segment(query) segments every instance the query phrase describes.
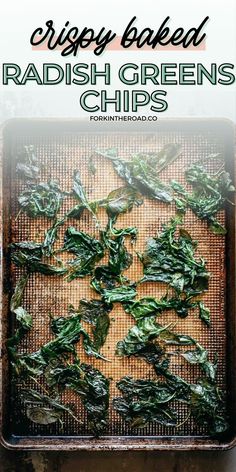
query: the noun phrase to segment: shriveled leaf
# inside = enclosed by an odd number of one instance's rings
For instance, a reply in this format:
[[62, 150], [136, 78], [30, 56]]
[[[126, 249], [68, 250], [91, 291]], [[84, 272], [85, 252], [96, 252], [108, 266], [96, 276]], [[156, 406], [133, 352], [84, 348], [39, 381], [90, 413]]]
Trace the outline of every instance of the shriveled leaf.
[[93, 325], [93, 331], [92, 329], [94, 340], [94, 346], [98, 352], [104, 344], [106, 340], [109, 329], [110, 323], [110, 319], [108, 313], [112, 310], [112, 305], [109, 305], [100, 300], [93, 299], [89, 301], [82, 299], [79, 305], [79, 311], [83, 320]]
[[80, 177], [80, 173], [77, 171], [74, 172], [73, 183], [73, 192], [75, 196], [79, 201], [79, 206], [75, 207], [70, 213], [70, 217], [79, 218], [81, 214], [85, 208], [92, 214], [93, 218], [97, 221], [96, 212], [96, 204], [95, 207], [90, 203], [89, 202], [84, 188]]
[[44, 425], [48, 425], [56, 422], [61, 419], [62, 413], [61, 411], [56, 411], [50, 408], [33, 406], [34, 407], [28, 407], [26, 411], [26, 414], [29, 419], [34, 423]]
[[206, 268], [206, 264], [203, 258], [197, 259], [195, 254], [197, 243], [192, 240], [188, 232], [181, 230], [178, 238], [175, 236], [179, 219], [172, 219], [170, 223], [164, 226], [163, 230], [159, 236], [149, 239], [145, 251], [140, 257], [143, 267], [144, 275], [141, 282], [152, 281], [166, 283], [174, 289], [177, 295], [184, 294], [188, 300], [194, 296], [202, 293], [208, 289], [208, 282], [210, 275]]
[[105, 207], [107, 212], [109, 216], [116, 216], [119, 214], [129, 212], [131, 211], [134, 205], [138, 206], [142, 204], [143, 200], [141, 196], [134, 187], [122, 187], [117, 189], [110, 192], [106, 199], [99, 202], [99, 206]]
[[210, 326], [210, 310], [207, 308], [205, 306], [203, 302], [199, 301], [198, 303], [199, 309], [199, 318], [208, 326]]
[[22, 305], [24, 291], [29, 278], [29, 274], [28, 273], [23, 275], [19, 278], [10, 301], [10, 310], [13, 312], [19, 307]]
[[190, 401], [191, 411], [195, 421], [201, 426], [207, 426], [211, 435], [216, 435], [225, 433], [229, 427], [228, 423], [226, 419], [224, 404], [220, 395], [219, 390], [215, 384], [213, 384], [207, 380], [200, 380], [197, 385], [192, 384], [190, 387], [191, 391], [191, 397]]
[[58, 182], [54, 180], [51, 180], [47, 183], [30, 183], [27, 188], [18, 196], [18, 201], [23, 211], [30, 217], [35, 218], [43, 216], [51, 219], [55, 217], [59, 210], [61, 206], [63, 200], [65, 196], [65, 193], [61, 191]]
[[117, 150], [112, 148], [105, 151], [96, 150], [97, 154], [107, 158], [112, 162], [114, 168], [118, 175], [130, 185], [137, 189], [142, 194], [152, 199], [160, 200], [166, 203], [170, 203], [172, 200], [172, 195], [171, 188], [166, 184], [161, 181], [158, 175], [163, 168], [169, 163], [173, 161], [175, 157], [179, 156], [179, 151], [176, 146], [175, 151], [169, 147], [169, 149], [164, 149], [160, 154], [155, 156], [155, 159], [148, 154], [133, 154], [130, 161], [125, 161], [119, 158], [118, 155]]
[[33, 145], [27, 145], [29, 146], [24, 146], [24, 151], [19, 154], [18, 157], [18, 161], [16, 165], [16, 172], [22, 177], [26, 179], [32, 180], [36, 180], [39, 176], [40, 168], [37, 156], [36, 155], [35, 150]]
[[32, 328], [32, 315], [27, 312], [23, 307], [16, 307], [14, 311], [17, 320], [25, 331], [26, 331]]
[[[187, 183], [191, 185], [193, 189], [192, 193], [189, 192], [181, 185], [173, 180], [172, 187], [174, 190], [180, 197], [175, 199], [177, 209], [184, 212], [188, 206], [200, 219], [205, 220], [213, 233], [220, 235], [225, 235], [226, 229], [216, 220], [217, 213], [223, 208], [231, 193], [236, 192], [229, 174], [223, 170], [212, 175], [209, 174], [204, 166], [197, 163], [191, 165], [185, 172], [185, 176]], [[207, 157], [209, 160], [216, 157], [215, 155], [211, 155]]]
[[101, 259], [104, 255], [104, 249], [101, 243], [96, 239], [87, 234], [77, 230], [72, 226], [67, 229], [65, 234], [63, 250], [65, 250], [72, 253], [76, 256], [74, 260], [70, 262], [69, 269], [68, 280], [72, 280], [78, 277], [83, 277], [86, 275], [91, 274], [95, 266], [95, 263]]

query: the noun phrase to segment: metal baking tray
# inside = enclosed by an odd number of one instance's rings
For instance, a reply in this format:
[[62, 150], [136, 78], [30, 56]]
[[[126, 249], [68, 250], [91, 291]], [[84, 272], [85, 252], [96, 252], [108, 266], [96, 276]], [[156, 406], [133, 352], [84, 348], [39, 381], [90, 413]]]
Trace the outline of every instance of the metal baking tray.
[[[191, 449], [226, 449], [235, 445], [236, 391], [235, 379], [236, 370], [235, 354], [236, 344], [235, 317], [235, 209], [229, 203], [219, 217], [227, 226], [226, 238], [213, 235], [204, 224], [189, 211], [185, 218], [185, 226], [199, 243], [198, 251], [207, 261], [207, 268], [212, 274], [208, 291], [204, 296], [204, 301], [211, 311], [212, 325], [209, 330], [191, 313], [185, 320], [177, 319], [173, 313], [163, 314], [161, 322], [178, 321], [178, 328], [182, 333], [190, 334], [209, 350], [210, 356], [217, 352], [219, 356], [218, 384], [227, 391], [227, 408], [231, 423], [230, 432], [220, 440], [209, 437], [204, 429], [197, 427], [190, 418], [177, 432], [154, 423], [142, 430], [132, 430], [110, 409], [109, 427], [104, 436], [98, 439], [92, 438], [88, 430], [86, 416], [78, 398], [67, 392], [65, 401], [76, 401], [77, 414], [83, 419], [81, 426], [66, 417], [63, 434], [57, 425], [42, 426], [31, 423], [26, 419], [17, 402], [17, 393], [12, 384], [5, 343], [14, 328], [9, 315], [9, 299], [21, 270], [10, 263], [8, 246], [10, 242], [40, 238], [51, 223], [43, 219], [30, 219], [22, 213], [16, 218], [18, 212], [17, 197], [24, 184], [17, 178], [15, 170], [15, 157], [24, 145], [33, 144], [43, 166], [42, 181], [57, 177], [63, 189], [70, 190], [73, 170], [79, 169], [89, 197], [93, 199], [105, 196], [112, 190], [119, 187], [122, 183], [107, 160], [97, 158], [97, 174], [88, 173], [88, 160], [95, 148], [117, 147], [121, 156], [126, 158], [134, 152], [159, 150], [165, 143], [174, 142], [181, 143], [183, 151], [181, 157], [163, 172], [162, 179], [183, 180], [183, 168], [189, 163], [214, 152], [221, 152], [225, 157], [225, 167], [234, 177], [234, 129], [230, 121], [222, 120], [160, 120], [150, 125], [143, 123], [137, 126], [120, 123], [114, 125], [101, 123], [92, 124], [77, 120], [10, 120], [2, 129], [2, 243], [3, 249], [2, 284], [2, 442], [7, 448], [22, 449], [87, 449], [91, 450], [152, 449], [182, 450]], [[87, 278], [68, 283], [60, 277], [50, 277], [34, 274], [30, 279], [24, 297], [24, 305], [33, 315], [33, 330], [22, 342], [20, 348], [22, 352], [35, 350], [50, 337], [48, 312], [57, 316], [66, 315], [69, 302], [77, 307], [80, 297], [91, 298], [94, 294], [89, 287]], [[112, 378], [111, 397], [117, 394], [115, 382], [124, 375], [129, 374], [139, 379], [152, 375], [148, 366], [143, 360], [118, 358], [114, 353], [117, 341], [123, 338], [132, 323], [129, 317], [117, 303], [112, 313], [113, 319], [103, 353], [112, 361], [108, 363], [89, 357], [86, 361], [97, 367], [106, 375]], [[120, 217], [119, 226], [136, 225], [139, 230], [139, 237], [135, 250], [142, 250], [145, 240], [156, 232], [174, 213], [174, 207], [146, 199], [144, 205]], [[95, 229], [93, 222], [87, 212], [80, 220], [71, 222], [82, 230], [92, 233]], [[160, 296], [158, 284], [149, 283], [139, 291], [140, 295]], [[188, 379], [195, 379], [192, 367], [178, 362], [178, 374], [184, 371]], [[135, 280], [141, 273], [139, 262], [132, 264], [128, 275]], [[78, 346], [80, 357], [85, 360], [85, 356]], [[184, 409], [178, 413], [184, 417]]]

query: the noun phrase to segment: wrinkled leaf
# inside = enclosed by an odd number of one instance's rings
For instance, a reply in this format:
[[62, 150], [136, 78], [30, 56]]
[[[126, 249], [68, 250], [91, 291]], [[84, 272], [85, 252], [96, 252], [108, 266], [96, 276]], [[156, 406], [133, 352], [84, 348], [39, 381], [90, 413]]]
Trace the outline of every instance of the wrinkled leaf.
[[63, 250], [65, 250], [72, 253], [76, 256], [74, 260], [70, 262], [69, 267], [70, 265], [68, 277], [69, 282], [70, 281], [78, 277], [83, 277], [86, 275], [91, 274], [95, 266], [95, 263], [101, 259], [104, 255], [104, 249], [102, 245], [99, 241], [87, 234], [77, 230], [72, 226], [67, 229], [65, 234]]
[[109, 305], [100, 300], [93, 299], [89, 301], [82, 299], [79, 305], [79, 311], [83, 320], [93, 325], [93, 331], [92, 329], [94, 340], [94, 346], [98, 352], [104, 344], [106, 340], [109, 329], [110, 323], [110, 319], [108, 313], [112, 310], [112, 305]]
[[28, 184], [27, 189], [23, 190], [19, 196], [18, 201], [23, 211], [30, 217], [35, 218], [43, 216], [51, 219], [55, 217], [59, 210], [61, 206], [63, 200], [65, 196], [65, 193], [61, 191], [58, 182], [54, 180], [52, 180], [47, 183], [37, 183], [39, 184], [32, 183]]
[[199, 318], [208, 326], [210, 326], [210, 310], [207, 308], [205, 306], [203, 302], [199, 301], [198, 303], [199, 309]]
[[61, 411], [57, 411], [44, 407], [40, 407], [35, 406], [31, 407], [27, 407], [26, 414], [29, 419], [36, 424], [47, 425], [54, 423], [61, 419], [62, 412]]
[[15, 310], [16, 309], [22, 305], [24, 291], [29, 278], [29, 274], [24, 274], [26, 275], [23, 275], [19, 278], [17, 283], [13, 294], [11, 298], [10, 304], [10, 308], [11, 312], [14, 312]]
[[152, 199], [160, 200], [166, 203], [170, 203], [172, 200], [171, 190], [169, 186], [163, 183], [158, 176], [159, 172], [176, 158], [180, 155], [180, 149], [178, 145], [169, 145], [159, 153], [154, 156], [147, 154], [133, 154], [130, 161], [125, 161], [119, 158], [118, 155], [117, 150], [112, 148], [105, 151], [96, 150], [97, 154], [110, 159], [117, 174], [129, 184], [137, 189], [142, 194]]
[[188, 299], [194, 296], [202, 293], [208, 289], [208, 282], [210, 275], [206, 268], [206, 264], [203, 258], [196, 259], [195, 254], [197, 244], [191, 238], [188, 232], [181, 230], [178, 239], [175, 235], [179, 221], [178, 219], [172, 219], [170, 223], [164, 226], [163, 230], [159, 236], [148, 240], [146, 248], [144, 252], [140, 257], [143, 267], [144, 275], [141, 282], [151, 281], [167, 283], [174, 289], [177, 295], [184, 294]]
[[88, 201], [84, 188], [81, 181], [80, 175], [81, 174], [77, 171], [74, 172], [73, 183], [73, 192], [75, 196], [79, 201], [80, 205], [74, 208], [70, 213], [70, 217], [77, 218], [79, 218], [82, 212], [85, 208], [92, 214], [93, 218], [97, 221], [96, 211], [97, 209], [95, 203], [95, 206]]
[[105, 208], [109, 216], [116, 216], [119, 214], [129, 212], [131, 211], [134, 205], [139, 206], [143, 203], [143, 199], [142, 199], [140, 194], [132, 187], [122, 187], [117, 189], [110, 192], [106, 199], [99, 202], [99, 206]]
[[18, 155], [18, 161], [16, 165], [16, 172], [22, 177], [26, 179], [32, 180], [36, 180], [37, 179], [39, 175], [40, 169], [39, 163], [35, 153], [34, 146], [32, 145], [28, 145], [30, 146], [24, 146], [24, 151]]
[[[216, 216], [219, 211], [223, 208], [226, 201], [231, 193], [235, 192], [235, 189], [233, 185], [229, 174], [223, 170], [211, 176], [203, 165], [193, 164], [185, 171], [185, 176], [187, 183], [191, 185], [193, 189], [193, 193], [189, 193], [180, 183], [173, 181], [172, 183], [172, 187], [179, 197], [175, 200], [177, 208], [183, 212], [185, 212], [188, 206], [201, 220], [206, 220], [209, 227], [215, 234], [223, 235], [226, 233], [226, 229], [217, 221]], [[210, 155], [209, 159], [215, 158], [215, 155]]]

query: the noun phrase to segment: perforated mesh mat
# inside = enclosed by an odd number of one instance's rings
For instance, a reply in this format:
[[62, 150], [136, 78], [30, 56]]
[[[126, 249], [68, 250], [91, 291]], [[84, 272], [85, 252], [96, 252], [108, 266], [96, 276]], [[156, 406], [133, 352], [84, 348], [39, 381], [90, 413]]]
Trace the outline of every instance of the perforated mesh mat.
[[[129, 160], [131, 153], [160, 150], [164, 144], [173, 142], [182, 144], [182, 155], [160, 175], [163, 181], [176, 180], [185, 184], [183, 170], [188, 164], [213, 153], [225, 151], [222, 136], [208, 131], [195, 134], [191, 132], [121, 133], [72, 133], [47, 136], [17, 136], [11, 140], [11, 156], [15, 156], [27, 144], [33, 144], [42, 166], [40, 180], [58, 179], [62, 189], [70, 192], [72, 185], [72, 174], [75, 169], [79, 170], [89, 199], [94, 200], [105, 196], [123, 183], [114, 171], [112, 165], [108, 160], [94, 155], [94, 149], [118, 148], [119, 156]], [[225, 309], [225, 242], [223, 237], [212, 234], [205, 223], [201, 221], [189, 210], [184, 218], [184, 226], [198, 242], [197, 255], [204, 257], [207, 262], [207, 268], [211, 274], [208, 292], [201, 297], [211, 312], [211, 329], [207, 328], [199, 319], [197, 310], [192, 310], [186, 319], [179, 319], [174, 312], [164, 312], [158, 321], [164, 325], [176, 321], [175, 331], [190, 335], [199, 341], [209, 352], [210, 360], [217, 353], [219, 357], [217, 380], [220, 387], [225, 387], [225, 350], [226, 346]], [[97, 298], [96, 294], [89, 286], [90, 276], [69, 283], [62, 277], [48, 277], [38, 274], [32, 274], [24, 293], [24, 306], [33, 316], [33, 329], [20, 344], [20, 352], [34, 352], [44, 343], [53, 338], [50, 328], [49, 312], [55, 316], [67, 316], [69, 303], [77, 307], [81, 298]], [[110, 314], [111, 322], [109, 333], [101, 353], [111, 361], [97, 360], [85, 355], [79, 342], [77, 346], [79, 357], [102, 371], [104, 375], [111, 378], [110, 395], [111, 399], [120, 394], [116, 387], [116, 383], [123, 375], [130, 375], [136, 378], [155, 378], [153, 371], [144, 360], [136, 358], [122, 358], [115, 355], [116, 343], [124, 337], [133, 323], [132, 317], [124, 312], [121, 305], [117, 303]], [[162, 224], [168, 222], [175, 212], [174, 204], [169, 205], [145, 198], [143, 205], [119, 217], [116, 227], [137, 226], [139, 232], [137, 243], [132, 247], [127, 240], [126, 246], [133, 255], [133, 264], [125, 273], [132, 280], [137, 280], [142, 274], [142, 268], [135, 251], [143, 251], [147, 238], [157, 234], [161, 229]], [[77, 395], [67, 390], [63, 397], [65, 402], [75, 403], [75, 413], [81, 420], [81, 425], [65, 415], [63, 431], [58, 424], [48, 426], [41, 426], [34, 424], [28, 420], [18, 401], [21, 386], [12, 387], [11, 414], [11, 429], [13, 434], [29, 436], [37, 435], [84, 436], [90, 435], [86, 414]], [[12, 157], [11, 184], [11, 241], [33, 240], [42, 241], [45, 231], [51, 224], [49, 220], [41, 218], [33, 219], [19, 212], [17, 197], [26, 184], [16, 176], [14, 159]], [[198, 428], [190, 418], [179, 428], [167, 428], [152, 422], [143, 430], [131, 429], [110, 406], [108, 429], [104, 435], [170, 436], [174, 435], [195, 436], [206, 435], [204, 428]], [[200, 374], [197, 366], [191, 366], [179, 356], [173, 356], [171, 367], [173, 371], [190, 381], [196, 380]], [[68, 224], [97, 237], [98, 232], [90, 215], [85, 211], [80, 220], [68, 220]], [[160, 297], [166, 293], [166, 286], [158, 283], [144, 283], [139, 288], [139, 297], [146, 296]], [[11, 265], [11, 282], [13, 288], [22, 271]], [[178, 403], [176, 407], [180, 424], [186, 417], [186, 407]], [[61, 215], [76, 202], [71, 198], [66, 198], [60, 211]], [[91, 155], [97, 170], [95, 176], [88, 171], [88, 162]], [[107, 221], [105, 211], [100, 210], [99, 215], [103, 227]], [[60, 229], [58, 247], [62, 244], [66, 224]], [[219, 216], [220, 223], [224, 224], [224, 211]], [[30, 387], [35, 388], [35, 384], [28, 383]]]

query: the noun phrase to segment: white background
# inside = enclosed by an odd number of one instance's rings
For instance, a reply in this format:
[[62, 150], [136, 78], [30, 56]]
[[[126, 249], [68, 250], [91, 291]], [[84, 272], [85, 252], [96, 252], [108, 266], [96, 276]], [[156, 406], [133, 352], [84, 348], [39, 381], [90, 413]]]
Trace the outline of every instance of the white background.
[[[201, 62], [206, 66], [213, 62], [220, 64], [224, 62], [235, 63], [236, 49], [236, 0], [208, 0], [193, 2], [187, 0], [169, 1], [146, 0], [142, 2], [123, 0], [116, 2], [105, 0], [89, 0], [82, 2], [75, 0], [64, 2], [43, 0], [36, 2], [29, 0], [23, 0], [18, 2], [6, 1], [2, 7], [1, 15], [0, 52], [1, 62], [16, 63], [20, 65], [23, 71], [29, 62], [34, 62], [39, 69], [43, 62], [54, 62], [62, 65], [66, 62], [76, 63], [81, 62], [97, 62], [102, 67], [105, 62], [111, 62], [114, 79], [109, 91], [112, 97], [112, 90], [122, 88], [120, 83], [116, 78], [117, 67], [126, 62], [153, 62], [157, 65], [161, 62]], [[165, 50], [135, 51], [107, 51], [101, 56], [97, 57], [90, 51], [84, 50], [75, 58], [71, 56], [62, 58], [59, 51], [33, 51], [29, 39], [35, 28], [45, 25], [46, 20], [52, 19], [59, 32], [68, 19], [72, 26], [78, 26], [81, 30], [84, 26], [93, 27], [97, 32], [103, 26], [121, 35], [133, 15], [137, 15], [137, 27], [141, 29], [148, 26], [156, 31], [166, 16], [171, 16], [170, 25], [173, 30], [179, 26], [187, 28], [198, 26], [205, 16], [211, 17], [205, 28], [207, 38], [206, 51], [171, 51]], [[62, 84], [53, 86], [39, 86], [31, 82], [24, 86], [17, 86], [13, 84], [6, 86], [1, 85], [1, 120], [16, 116], [33, 116], [78, 117], [83, 115], [88, 118], [88, 114], [82, 110], [79, 104], [79, 96], [89, 86], [66, 86]], [[192, 116], [225, 117], [236, 122], [236, 104], [235, 85], [225, 86], [207, 84], [202, 86], [153, 86], [152, 90], [158, 88], [167, 89], [169, 106], [167, 111], [158, 115], [158, 118]], [[140, 113], [149, 113], [148, 107]], [[104, 88], [101, 81], [101, 86], [96, 89]], [[146, 88], [140, 85], [135, 88]]]

